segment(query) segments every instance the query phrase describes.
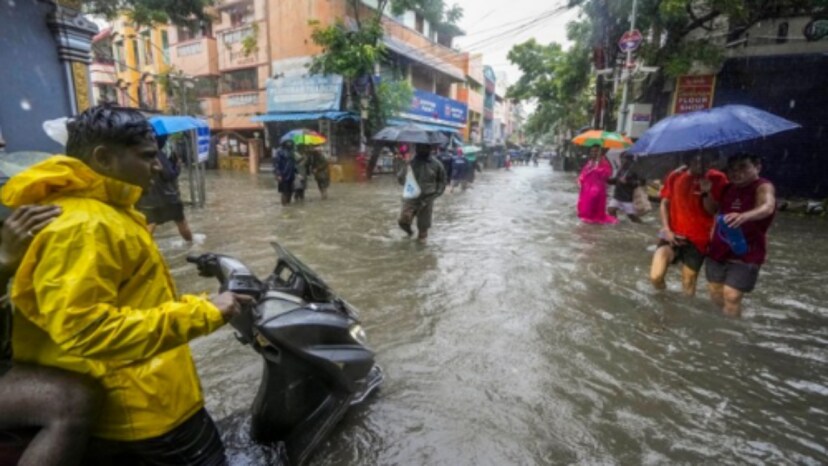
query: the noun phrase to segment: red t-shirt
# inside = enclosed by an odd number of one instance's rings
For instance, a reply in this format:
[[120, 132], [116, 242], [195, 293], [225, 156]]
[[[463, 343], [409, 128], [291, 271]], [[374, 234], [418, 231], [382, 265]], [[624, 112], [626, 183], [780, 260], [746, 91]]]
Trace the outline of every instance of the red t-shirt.
[[[661, 198], [669, 200], [670, 229], [675, 234], [686, 238], [696, 246], [702, 253], [706, 253], [710, 240], [714, 217], [704, 209], [700, 186], [701, 177], [692, 176], [688, 170], [674, 172], [669, 175], [661, 191]], [[726, 175], [718, 170], [710, 169], [704, 177], [712, 182], [711, 195], [715, 201], [719, 201], [723, 190], [728, 182]]]

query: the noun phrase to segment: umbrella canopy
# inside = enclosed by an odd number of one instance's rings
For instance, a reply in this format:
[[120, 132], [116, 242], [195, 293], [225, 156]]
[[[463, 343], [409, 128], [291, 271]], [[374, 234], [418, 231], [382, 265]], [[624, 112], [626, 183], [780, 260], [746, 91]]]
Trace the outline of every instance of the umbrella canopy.
[[327, 141], [326, 137], [315, 131], [304, 129], [296, 129], [284, 134], [280, 139], [280, 142], [284, 142], [289, 140], [294, 142], [297, 145], [321, 145], [326, 143]]
[[157, 136], [161, 136], [188, 131], [200, 128], [209, 128], [208, 122], [189, 116], [165, 116], [159, 115], [148, 118]]
[[710, 149], [730, 144], [762, 138], [781, 132], [799, 128], [800, 125], [759, 109], [742, 105], [729, 105], [710, 109], [677, 115], [663, 119], [647, 131], [642, 136], [629, 151], [642, 156]]
[[482, 151], [482, 148], [478, 146], [471, 145], [461, 146], [462, 153], [467, 156], [476, 154]]
[[410, 124], [399, 126], [390, 126], [383, 129], [374, 135], [373, 139], [377, 141], [392, 142], [404, 142], [418, 144], [446, 144], [449, 138], [437, 131], [430, 131], [417, 125]]
[[587, 147], [598, 146], [609, 149], [621, 149], [629, 147], [633, 145], [632, 140], [625, 136], [618, 133], [599, 130], [589, 130], [577, 136], [571, 140], [574, 144]]

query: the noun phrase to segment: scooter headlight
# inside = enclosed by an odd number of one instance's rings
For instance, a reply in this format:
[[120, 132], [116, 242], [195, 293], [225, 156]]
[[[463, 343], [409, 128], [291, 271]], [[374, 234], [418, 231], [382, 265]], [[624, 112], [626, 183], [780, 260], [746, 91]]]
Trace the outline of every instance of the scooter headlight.
[[350, 325], [349, 332], [352, 338], [359, 343], [366, 346], [368, 345], [367, 336], [363, 328], [358, 324]]

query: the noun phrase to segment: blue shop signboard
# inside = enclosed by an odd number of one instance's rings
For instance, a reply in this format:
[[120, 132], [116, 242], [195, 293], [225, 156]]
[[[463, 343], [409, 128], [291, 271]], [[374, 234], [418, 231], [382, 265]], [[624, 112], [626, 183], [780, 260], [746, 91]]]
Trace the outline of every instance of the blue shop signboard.
[[411, 106], [408, 113], [415, 115], [448, 122], [460, 124], [465, 124], [467, 119], [468, 109], [467, 105], [461, 102], [431, 93], [419, 90], [415, 90]]

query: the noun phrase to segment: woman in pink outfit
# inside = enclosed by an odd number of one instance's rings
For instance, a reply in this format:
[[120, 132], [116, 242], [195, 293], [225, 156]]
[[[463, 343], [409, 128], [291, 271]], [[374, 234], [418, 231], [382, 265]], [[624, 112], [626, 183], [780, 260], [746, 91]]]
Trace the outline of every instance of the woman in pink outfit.
[[605, 152], [600, 146], [592, 146], [590, 150], [590, 159], [582, 170], [578, 179], [580, 190], [578, 205], [578, 216], [584, 223], [605, 224], [615, 224], [619, 220], [607, 214], [606, 208], [607, 200], [607, 181], [612, 175], [613, 170], [612, 166], [605, 156]]

